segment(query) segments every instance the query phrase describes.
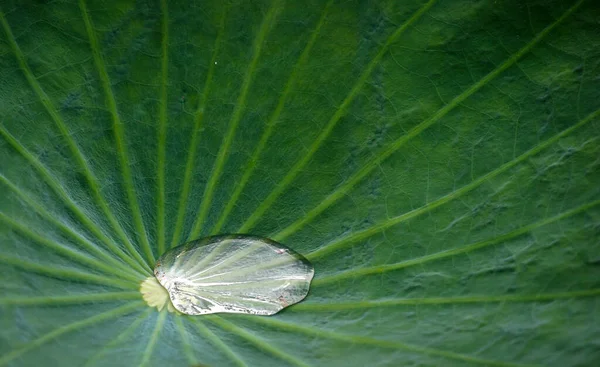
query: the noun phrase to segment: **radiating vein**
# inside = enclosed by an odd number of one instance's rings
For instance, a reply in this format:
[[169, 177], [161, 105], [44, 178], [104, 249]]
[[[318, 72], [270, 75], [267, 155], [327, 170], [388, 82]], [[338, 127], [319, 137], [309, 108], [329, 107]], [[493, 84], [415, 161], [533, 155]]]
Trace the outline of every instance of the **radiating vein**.
[[241, 367], [248, 367], [248, 365], [225, 343], [215, 334], [207, 327], [204, 324], [200, 319], [196, 318], [190, 318], [190, 322], [198, 331], [201, 334], [208, 340], [217, 348], [221, 350], [233, 363]]
[[96, 325], [104, 321], [114, 319], [129, 313], [143, 306], [145, 302], [133, 302], [123, 306], [115, 308], [106, 312], [98, 314], [86, 319], [74, 322], [58, 328], [35, 339], [27, 343], [20, 348], [14, 349], [0, 358], [0, 366], [5, 365], [29, 351], [42, 345], [52, 341], [61, 336], [68, 333]]
[[354, 85], [349, 93], [307, 151], [296, 163], [286, 175], [246, 221], [237, 232], [242, 233], [248, 232], [262, 216], [274, 203], [277, 199], [288, 187], [302, 170], [310, 161], [312, 157], [327, 138], [342, 117], [346, 114], [347, 110], [362, 89], [372, 72], [393, 43], [434, 4], [437, 0], [429, 0], [426, 4], [415, 13], [404, 23], [389, 37], [376, 55], [369, 63]]
[[225, 19], [228, 5], [224, 5], [221, 14], [219, 29], [215, 42], [212, 55], [202, 93], [197, 109], [194, 115], [194, 126], [190, 141], [182, 185], [180, 194], [176, 222], [171, 243], [171, 247], [178, 246], [181, 237], [185, 215], [186, 205], [189, 195], [191, 185], [191, 181], [195, 164], [195, 157], [198, 145], [198, 141], [201, 130], [203, 118], [205, 114], [206, 104], [212, 83], [217, 57], [220, 49], [223, 36], [225, 29]]
[[234, 139], [236, 131], [246, 105], [247, 96], [255, 74], [258, 62], [264, 42], [269, 30], [274, 22], [279, 8], [280, 0], [274, 0], [273, 4], [264, 18], [252, 46], [252, 59], [246, 71], [239, 96], [230, 121], [228, 130], [221, 145], [209, 180], [205, 188], [202, 200], [198, 211], [198, 215], [194, 223], [188, 240], [196, 238], [200, 233], [210, 207], [214, 193], [215, 188], [220, 177], [228, 156], [229, 149]]
[[105, 65], [91, 19], [84, 0], [80, 0], [79, 4], [84, 21], [95, 63], [105, 95], [107, 106], [112, 118], [114, 134], [118, 156], [124, 181], [124, 185], [133, 217], [136, 230], [143, 250], [149, 265], [153, 267], [154, 261], [154, 256], [146, 232], [137, 198], [128, 156], [123, 125], [118, 112], [116, 102]]
[[517, 366], [521, 367], [530, 365], [500, 361], [492, 360], [476, 357], [469, 355], [452, 352], [430, 347], [426, 347], [395, 341], [390, 341], [355, 335], [351, 335], [334, 332], [321, 329], [302, 326], [297, 324], [280, 321], [274, 318], [250, 318], [240, 315], [239, 317], [274, 327], [278, 329], [305, 334], [312, 337], [316, 336], [350, 343], [360, 345], [374, 346], [384, 348], [404, 350], [408, 352], [421, 354], [445, 358], [473, 364], [492, 366]]
[[55, 265], [49, 266], [41, 265], [36, 263], [25, 261], [17, 257], [7, 256], [3, 254], [0, 254], [0, 262], [9, 265], [31, 272], [33, 272], [55, 278], [73, 281], [98, 284], [125, 289], [135, 289], [139, 286], [137, 282], [133, 282], [110, 278], [89, 273], [59, 267]]
[[142, 322], [148, 318], [149, 314], [154, 311], [152, 308], [148, 308], [148, 309], [140, 314], [132, 323], [132, 324], [122, 331], [117, 337], [113, 339], [109, 342], [93, 356], [85, 363], [84, 367], [91, 366], [107, 353], [108, 350], [122, 343], [124, 344], [126, 340], [130, 337], [133, 332], [138, 329]]
[[289, 94], [294, 86], [300, 69], [305, 64], [324, 23], [333, 0], [329, 0], [325, 7], [321, 16], [308, 42], [295, 65], [293, 67], [288, 80], [280, 97], [277, 105], [266, 124], [266, 127], [251, 157], [248, 161], [242, 177], [236, 185], [235, 190], [228, 201], [214, 228], [212, 229], [211, 234], [217, 234], [225, 223], [229, 214], [234, 207], [244, 188], [254, 171], [268, 140], [270, 137], [287, 101]]
[[481, 241], [468, 245], [438, 252], [398, 263], [359, 268], [341, 272], [336, 274], [319, 278], [312, 282], [313, 287], [354, 277], [375, 274], [380, 274], [416, 265], [421, 265], [425, 263], [466, 253], [491, 246], [521, 236], [541, 227], [584, 212], [595, 207], [600, 204], [600, 200], [597, 200], [564, 212], [552, 217], [544, 219], [490, 239]]
[[73, 294], [61, 296], [13, 296], [0, 298], [0, 305], [33, 306], [68, 305], [76, 305], [90, 303], [111, 302], [121, 300], [138, 300], [142, 298], [141, 293], [137, 291], [133, 292], [109, 292], [95, 293]]
[[390, 299], [358, 301], [331, 303], [302, 303], [294, 305], [288, 311], [298, 311], [319, 312], [338, 311], [358, 309], [364, 309], [405, 305], [435, 305], [458, 304], [500, 303], [548, 302], [557, 300], [594, 297], [600, 296], [600, 289], [585, 290], [565, 292], [533, 294], [531, 295], [481, 295], [450, 297], [405, 298], [394, 298]]
[[[114, 251], [118, 254], [118, 258], [103, 250], [99, 247], [58, 219], [40, 205], [27, 194], [20, 189], [0, 173], [0, 182], [6, 186], [28, 205], [38, 214], [46, 220], [58, 228], [67, 235], [72, 238], [84, 248], [99, 257], [119, 268], [123, 271], [134, 274], [145, 275], [151, 274], [151, 272], [143, 267], [131, 257], [127, 255], [118, 247]], [[117, 259], [120, 258], [132, 268], [128, 267]]]
[[157, 169], [157, 246], [159, 257], [165, 250], [165, 169], [166, 151], [167, 129], [167, 95], [168, 73], [168, 50], [169, 24], [167, 0], [161, 0], [160, 4], [162, 13], [162, 31], [161, 48], [162, 52], [161, 71], [160, 103], [159, 118], [158, 146]]
[[552, 30], [571, 14], [582, 4], [584, 0], [580, 0], [568, 10], [563, 15], [537, 35], [526, 45], [510, 57], [503, 63], [440, 109], [430, 117], [411, 129], [410, 131], [389, 145], [390, 146], [381, 153], [372, 159], [359, 170], [336, 189], [313, 209], [306, 213], [299, 219], [273, 236], [274, 239], [281, 241], [297, 231], [320, 214], [326, 209], [348, 194], [353, 187], [375, 169], [379, 167], [384, 161], [405, 144], [438, 121], [476, 92], [486, 85], [492, 80], [514, 64], [526, 54]]
[[159, 314], [155, 327], [153, 331], [146, 347], [144, 351], [142, 356], [142, 360], [140, 363], [140, 367], [146, 366], [150, 362], [150, 358], [151, 358], [159, 336], [162, 330], [168, 312], [164, 308]]
[[20, 234], [45, 247], [73, 261], [78, 262], [83, 265], [87, 265], [104, 272], [115, 277], [128, 279], [134, 282], [138, 282], [140, 280], [139, 276], [132, 275], [126, 272], [119, 272], [119, 270], [79, 251], [72, 249], [65, 245], [52, 240], [37, 233], [32, 230], [27, 226], [23, 225], [7, 216], [3, 213], [0, 213], [0, 223], [3, 223]]
[[190, 340], [189, 334], [185, 328], [182, 321], [182, 317], [174, 317], [175, 325], [177, 329], [180, 336], [183, 348], [184, 353], [188, 361], [192, 365], [196, 365], [198, 361], [194, 355]]
[[9, 25], [4, 17], [3, 13], [0, 10], [0, 21], [2, 24], [8, 40], [16, 56], [19, 65], [29, 84], [39, 98], [48, 113], [57, 126], [68, 145], [75, 159], [82, 169], [82, 172], [93, 194], [94, 198], [107, 218], [109, 222], [133, 256], [137, 254], [129, 238], [115, 217], [103, 196], [97, 179], [89, 165], [87, 160], [78, 146], [72, 137], [67, 127], [56, 108], [35, 77], [25, 60], [24, 56], [13, 35]]
[[[99, 226], [93, 221], [88, 216], [74, 201], [68, 194], [65, 189], [43, 164], [16, 139], [0, 125], [0, 134], [19, 154], [25, 158], [34, 169], [40, 174], [44, 181], [64, 203], [80, 222], [83, 224], [113, 252], [126, 261], [131, 258], [125, 255], [111, 239], [107, 237]], [[131, 244], [125, 243], [133, 256], [150, 272], [150, 269], [145, 262]]]
[[205, 319], [217, 325], [225, 330], [238, 335], [253, 344], [261, 350], [267, 352], [280, 359], [294, 365], [303, 367], [307, 367], [309, 365], [291, 355], [280, 350], [272, 346], [254, 334], [247, 331], [217, 316], [205, 316]]
[[355, 242], [376, 234], [390, 227], [428, 212], [464, 195], [470, 192], [484, 183], [515, 166], [532, 157], [573, 132], [600, 116], [600, 108], [577, 123], [543, 142], [538, 144], [518, 157], [502, 165], [462, 187], [446, 195], [419, 208], [410, 211], [398, 216], [390, 218], [382, 222], [360, 231], [356, 232], [334, 241], [306, 255], [307, 259], [314, 260], [321, 258], [347, 246]]

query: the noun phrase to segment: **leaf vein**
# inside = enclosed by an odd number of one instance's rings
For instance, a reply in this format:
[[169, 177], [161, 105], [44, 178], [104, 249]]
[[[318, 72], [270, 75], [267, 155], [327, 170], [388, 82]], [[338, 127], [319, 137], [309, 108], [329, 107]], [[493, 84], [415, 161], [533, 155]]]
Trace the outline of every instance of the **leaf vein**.
[[85, 25], [89, 40], [91, 50], [94, 57], [94, 63], [98, 72], [105, 95], [107, 106], [113, 122], [113, 128], [119, 160], [124, 181], [124, 186], [133, 217], [135, 226], [145, 255], [149, 265], [153, 267], [154, 261], [154, 256], [146, 232], [136, 194], [127, 151], [127, 147], [123, 125], [118, 112], [117, 106], [100, 48], [93, 26], [91, 18], [86, 5], [85, 0], [80, 0], [79, 5]]
[[315, 328], [310, 328], [291, 323], [284, 322], [271, 318], [248, 318], [246, 319], [288, 331], [294, 331], [311, 336], [315, 336], [352, 343], [353, 344], [378, 346], [378, 347], [404, 350], [409, 352], [422, 354], [446, 358], [474, 364], [479, 364], [491, 366], [521, 366], [532, 366], [530, 365], [485, 359], [468, 355], [442, 350], [430, 347], [423, 347], [396, 341], [390, 341], [361, 336], [338, 333]]
[[537, 35], [526, 45], [510, 57], [503, 63], [440, 109], [436, 113], [413, 128], [407, 133], [395, 141], [385, 150], [370, 161], [357, 172], [342, 184], [314, 208], [290, 225], [273, 236], [274, 239], [281, 241], [297, 231], [343, 197], [359, 182], [379, 166], [390, 156], [398, 150], [405, 144], [438, 121], [476, 92], [486, 85], [492, 80], [514, 64], [527, 53], [553, 29], [577, 9], [582, 4], [584, 0], [580, 0], [568, 10], [559, 18]]
[[65, 257], [73, 261], [86, 265], [91, 266], [110, 275], [116, 276], [118, 278], [124, 278], [136, 282], [140, 280], [139, 276], [128, 274], [130, 273], [119, 273], [115, 268], [103, 263], [95, 258], [86, 255], [78, 251], [72, 249], [67, 246], [54, 241], [48, 238], [44, 237], [33, 231], [26, 226], [21, 224], [5, 215], [4, 213], [0, 213], [0, 223], [3, 223], [17, 232], [37, 243], [44, 246]]
[[92, 365], [108, 351], [111, 348], [120, 343], [125, 341], [127, 337], [129, 337], [132, 332], [138, 328], [141, 324], [149, 315], [154, 309], [149, 308], [140, 314], [137, 319], [133, 321], [131, 325], [124, 330], [115, 338], [110, 341], [85, 363], [84, 367]]
[[333, 0], [330, 0], [326, 5], [320, 18], [309, 40], [295, 65], [293, 67], [288, 80], [280, 97], [277, 105], [266, 124], [266, 127], [251, 157], [247, 161], [243, 176], [237, 184], [234, 193], [232, 194], [216, 224], [210, 234], [217, 234], [225, 223], [229, 214], [234, 207], [250, 177], [254, 171], [268, 140], [270, 137], [287, 101], [288, 96], [295, 84], [300, 67], [305, 63], [325, 21]]
[[206, 327], [202, 321], [198, 319], [194, 319], [191, 324], [197, 329], [200, 334], [204, 335], [213, 345], [219, 349], [230, 359], [237, 365], [241, 367], [249, 367], [236, 352], [235, 352], [226, 344], [214, 333], [207, 327]]
[[219, 52], [224, 31], [225, 31], [225, 20], [228, 7], [225, 5], [221, 14], [220, 25], [215, 42], [211, 59], [201, 98], [198, 104], [198, 107], [194, 115], [194, 129], [192, 133], [187, 156], [183, 182], [180, 194], [176, 222], [171, 243], [171, 248], [178, 245], [183, 230], [183, 226], [185, 215], [186, 204], [189, 194], [199, 136], [208, 97], [214, 73], [216, 63], [216, 59]]
[[568, 299], [594, 297], [600, 296], [600, 289], [585, 290], [565, 292], [528, 295], [479, 295], [456, 297], [439, 297], [417, 298], [402, 298], [351, 302], [329, 303], [301, 303], [290, 307], [290, 311], [332, 311], [375, 308], [380, 307], [388, 307], [404, 305], [435, 305], [458, 304], [489, 303], [506, 303], [511, 302], [516, 303], [523, 302], [546, 302], [564, 299]]
[[[118, 257], [112, 256], [80, 234], [66, 225], [33, 200], [5, 177], [0, 173], [0, 181], [6, 186], [28, 205], [33, 208], [35, 212], [58, 228], [64, 233], [75, 240], [84, 248], [125, 271], [134, 274], [144, 275], [151, 274], [132, 258], [125, 254], [120, 248], [116, 248]], [[117, 259], [120, 258], [132, 267], [130, 269], [126, 265]]]
[[166, 309], [163, 309], [159, 314], [155, 327], [153, 331], [146, 347], [143, 353], [142, 357], [142, 361], [140, 362], [140, 366], [145, 366], [149, 363], [153, 353], [160, 334], [162, 330], [166, 317], [168, 313]]
[[161, 69], [160, 103], [159, 120], [158, 145], [157, 172], [157, 246], [159, 257], [165, 250], [165, 178], [167, 127], [167, 95], [168, 73], [168, 45], [169, 29], [168, 6], [166, 0], [161, 0], [160, 4], [162, 12], [162, 31], [161, 48], [162, 52]]
[[308, 365], [302, 361], [285, 352], [282, 351], [272, 346], [254, 334], [247, 331], [227, 321], [220, 317], [211, 315], [210, 317], [204, 317], [209, 321], [225, 330], [232, 332], [245, 339], [263, 351], [267, 352], [280, 359], [294, 365], [302, 367], [308, 367]]
[[286, 189], [309, 162], [321, 145], [327, 138], [340, 119], [345, 115], [346, 111], [360, 91], [376, 66], [387, 51], [392, 43], [401, 35], [428, 10], [432, 7], [436, 0], [429, 0], [425, 5], [416, 12], [389, 37], [376, 55], [369, 63], [365, 70], [360, 76], [351, 90], [342, 103], [338, 108], [325, 127], [313, 142], [308, 150], [279, 183], [275, 187], [272, 191], [240, 228], [237, 232], [242, 233], [248, 232]]
[[564, 212], [552, 217], [547, 218], [493, 238], [481, 241], [468, 245], [438, 252], [398, 263], [367, 267], [360, 268], [346, 271], [316, 279], [312, 282], [313, 286], [323, 285], [324, 284], [342, 280], [351, 277], [362, 275], [380, 274], [416, 265], [421, 265], [428, 262], [470, 252], [503, 242], [512, 239], [530, 232], [538, 228], [584, 212], [600, 204], [600, 200], [597, 200]]
[[8, 364], [11, 361], [29, 351], [35, 348], [52, 341], [63, 335], [83, 328], [92, 326], [108, 320], [116, 318], [132, 312], [134, 310], [143, 306], [143, 301], [141, 302], [133, 302], [128, 304], [91, 317], [86, 319], [74, 322], [56, 329], [37, 338], [17, 349], [15, 349], [1, 357], [0, 358], [0, 366]]
[[45, 275], [51, 277], [73, 281], [79, 281], [104, 285], [126, 289], [136, 289], [140, 285], [136, 282], [133, 282], [110, 278], [89, 273], [62, 268], [54, 266], [47, 266], [25, 261], [19, 258], [0, 254], [0, 262], [25, 270]]
[[0, 305], [34, 306], [65, 305], [104, 302], [111, 302], [117, 300], [137, 300], [141, 299], [141, 293], [137, 291], [133, 292], [105, 292], [93, 294], [76, 294], [61, 296], [39, 296], [35, 297], [23, 296], [13, 296], [0, 298]]
[[465, 194], [470, 192], [484, 183], [540, 152], [600, 116], [600, 108], [574, 125], [566, 129], [543, 142], [536, 145], [518, 157], [502, 165], [462, 187], [434, 201], [430, 202], [425, 205], [395, 217], [390, 218], [382, 222], [334, 241], [306, 255], [308, 259], [313, 260], [321, 258], [353, 243], [371, 236], [390, 227], [431, 211]]
[[30, 69], [21, 50], [16, 41], [13, 35], [9, 25], [1, 11], [0, 13], [0, 19], [9, 42], [17, 59], [19, 65], [29, 84], [39, 98], [48, 113], [59, 129], [63, 137], [66, 141], [75, 159], [80, 166], [96, 201], [99, 205], [109, 221], [111, 225], [119, 235], [130, 251], [134, 251], [130, 240], [110, 209], [102, 194], [96, 177], [92, 171], [83, 153], [72, 137], [66, 125], [48, 96], [42, 88]]
[[[111, 239], [109, 239], [99, 226], [94, 223], [90, 218], [74, 201], [67, 193], [65, 189], [45, 166], [14, 137], [0, 125], [0, 134], [22, 157], [26, 159], [29, 163], [42, 177], [46, 183], [65, 204], [78, 219], [97, 237], [103, 242], [115, 253], [120, 255], [123, 260], [129, 261], [130, 257], [124, 254]], [[148, 267], [139, 254], [131, 246], [130, 251], [139, 262], [141, 266]], [[146, 271], [150, 272], [149, 266]]]
[[187, 331], [181, 320], [181, 317], [174, 317], [176, 327], [180, 336], [182, 342], [184, 354], [185, 354], [188, 361], [191, 365], [196, 365], [198, 361], [194, 355], [190, 341], [190, 339]]
[[193, 239], [199, 235], [210, 208], [215, 188], [220, 177], [226, 161], [229, 149], [234, 139], [242, 114], [245, 109], [247, 96], [255, 74], [261, 52], [270, 27], [275, 20], [279, 7], [280, 0], [274, 0], [273, 4], [264, 18], [252, 46], [252, 58], [245, 74], [240, 94], [236, 103], [232, 117], [229, 123], [229, 127], [223, 142], [221, 144], [216, 161], [207, 184], [204, 191], [203, 198], [198, 211], [199, 213], [194, 223], [188, 240]]

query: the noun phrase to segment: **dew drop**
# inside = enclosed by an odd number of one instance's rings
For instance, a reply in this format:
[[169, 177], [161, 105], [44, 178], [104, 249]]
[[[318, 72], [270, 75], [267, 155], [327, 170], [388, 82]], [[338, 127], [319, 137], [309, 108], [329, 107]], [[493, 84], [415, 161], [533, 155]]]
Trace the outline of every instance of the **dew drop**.
[[301, 255], [282, 245], [266, 238], [244, 235], [227, 235], [202, 238], [169, 250], [158, 259], [154, 271], [155, 277], [168, 294], [172, 305], [179, 312], [190, 315], [197, 315], [224, 312], [229, 313], [242, 313], [260, 315], [272, 315], [284, 308], [300, 301], [306, 297], [314, 272], [313, 266]]

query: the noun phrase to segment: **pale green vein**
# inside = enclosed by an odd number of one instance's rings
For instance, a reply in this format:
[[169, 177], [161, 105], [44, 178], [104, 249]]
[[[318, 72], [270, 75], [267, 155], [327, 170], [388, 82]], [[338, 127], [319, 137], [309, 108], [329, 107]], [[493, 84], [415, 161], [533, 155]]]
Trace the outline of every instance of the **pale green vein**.
[[125, 342], [131, 335], [134, 331], [138, 329], [142, 322], [146, 320], [149, 315], [153, 310], [152, 308], [148, 308], [147, 310], [143, 312], [133, 321], [131, 325], [121, 332], [117, 337], [113, 339], [109, 342], [93, 356], [85, 363], [84, 367], [91, 366], [107, 353], [108, 350], [120, 344], [125, 344]]
[[132, 258], [124, 253], [120, 248], [116, 248], [116, 252], [120, 258], [126, 262], [132, 268], [129, 268], [115, 257], [103, 250], [99, 247], [58, 219], [40, 205], [27, 194], [20, 189], [0, 173], [0, 181], [19, 197], [23, 201], [36, 211], [35, 212], [58, 228], [67, 235], [72, 238], [84, 248], [92, 253], [126, 272], [134, 274], [143, 275], [151, 274], [150, 270], [144, 268]]
[[3, 223], [17, 232], [37, 243], [52, 250], [57, 253], [71, 260], [94, 268], [116, 277], [130, 280], [134, 282], [139, 282], [139, 276], [132, 275], [114, 267], [106, 264], [96, 259], [71, 248], [63, 244], [56, 242], [33, 231], [27, 226], [23, 225], [7, 216], [3, 213], [0, 213], [0, 223]]
[[190, 340], [189, 334], [185, 328], [182, 321], [182, 317], [174, 317], [175, 325], [179, 333], [183, 347], [183, 350], [190, 365], [196, 365], [198, 362], [194, 355]]
[[565, 299], [569, 299], [595, 297], [600, 296], [600, 289], [586, 290], [528, 295], [481, 295], [454, 297], [403, 298], [366, 301], [359, 301], [332, 303], [300, 303], [289, 308], [290, 311], [324, 312], [385, 307], [390, 307], [404, 305], [435, 305], [458, 304], [503, 303], [548, 302]]
[[553, 29], [577, 9], [581, 5], [584, 0], [580, 0], [567, 11], [563, 15], [537, 35], [526, 45], [510, 57], [503, 63], [440, 109], [433, 115], [413, 128], [407, 133], [392, 143], [387, 149], [371, 160], [356, 173], [341, 185], [318, 205], [289, 226], [276, 234], [273, 238], [280, 241], [284, 239], [297, 231], [329, 207], [342, 198], [359, 182], [375, 169], [381, 166], [382, 162], [403, 146], [413, 138], [431, 126], [442, 118], [472, 95], [514, 64], [527, 53]]
[[[28, 161], [31, 166], [40, 174], [45, 182], [65, 204], [80, 222], [83, 224], [98, 238], [113, 252], [121, 257], [125, 261], [130, 260], [129, 256], [125, 255], [111, 239], [109, 239], [99, 226], [87, 216], [84, 212], [74, 201], [68, 194], [65, 189], [43, 164], [16, 139], [0, 125], [0, 135], [24, 158]], [[149, 271], [151, 271], [145, 262], [131, 244], [125, 243], [125, 244], [136, 259]]]
[[227, 218], [240, 196], [246, 184], [254, 171], [267, 142], [271, 135], [287, 101], [288, 96], [295, 84], [298, 73], [301, 68], [305, 63], [325, 21], [327, 14], [334, 0], [330, 0], [326, 5], [322, 14], [307, 44], [293, 68], [275, 109], [266, 124], [266, 127], [260, 139], [258, 144], [251, 157], [247, 162], [243, 176], [237, 184], [234, 192], [231, 196], [211, 233], [217, 234], [225, 223]]
[[532, 366], [530, 365], [492, 360], [472, 356], [428, 347], [423, 347], [396, 341], [390, 341], [355, 335], [349, 335], [325, 330], [321, 329], [302, 326], [292, 323], [283, 322], [273, 318], [258, 318], [242, 317], [254, 322], [260, 323], [283, 330], [301, 333], [313, 337], [315, 336], [325, 338], [347, 342], [352, 344], [374, 346], [378, 347], [403, 350], [409, 352], [450, 359], [473, 364], [492, 366], [515, 367]]
[[140, 363], [140, 367], [146, 366], [150, 362], [150, 358], [151, 358], [159, 336], [161, 332], [168, 312], [167, 312], [166, 308], [160, 312], [154, 329], [145, 350], [144, 351], [142, 356], [142, 360]]
[[473, 190], [489, 180], [532, 157], [581, 127], [592, 121], [600, 116], [600, 108], [577, 123], [543, 142], [538, 144], [518, 157], [500, 166], [459, 189], [448, 194], [419, 208], [410, 211], [398, 216], [390, 218], [378, 224], [336, 240], [306, 255], [307, 259], [314, 260], [321, 258], [338, 250], [346, 247], [352, 243], [366, 238], [376, 234], [390, 227], [428, 212], [457, 198]]
[[280, 359], [294, 365], [303, 367], [307, 367], [309, 365], [291, 355], [282, 351], [266, 342], [254, 334], [243, 329], [217, 316], [210, 316], [204, 318], [225, 330], [238, 335], [253, 344], [261, 350], [267, 352]]
[[279, 8], [280, 0], [275, 0], [273, 4], [264, 18], [252, 46], [252, 59], [246, 71], [239, 96], [232, 115], [226, 135], [221, 145], [209, 180], [205, 188], [203, 196], [198, 212], [199, 213], [194, 223], [188, 240], [196, 238], [200, 233], [205, 220], [208, 214], [214, 193], [215, 188], [220, 177], [226, 161], [230, 147], [234, 139], [236, 131], [246, 105], [247, 96], [255, 74], [258, 62], [264, 42], [269, 30], [274, 22]]
[[217, 348], [221, 350], [225, 355], [233, 361], [235, 365], [242, 367], [249, 367], [233, 350], [216, 335], [198, 319], [193, 319], [189, 318], [191, 323], [198, 331], [201, 334]]
[[107, 320], [114, 319], [129, 313], [138, 308], [143, 307], [144, 303], [143, 301], [141, 302], [134, 302], [96, 315], [86, 319], [74, 322], [64, 326], [60, 327], [33, 340], [16, 349], [14, 349], [0, 358], [0, 366], [5, 365], [29, 351], [42, 345], [52, 341], [65, 334], [85, 328], [93, 326]]
[[600, 199], [551, 217], [547, 218], [493, 238], [468, 245], [443, 251], [398, 263], [354, 269], [317, 279], [312, 282], [312, 286], [317, 286], [354, 277], [375, 274], [380, 274], [416, 265], [421, 265], [428, 262], [466, 253], [494, 245], [517, 237], [528, 233], [538, 228], [584, 212], [600, 204]]
[[110, 209], [101, 192], [97, 179], [91, 169], [86, 158], [73, 139], [69, 131], [57, 110], [33, 74], [25, 60], [24, 56], [13, 35], [9, 25], [4, 17], [3, 13], [0, 11], [0, 20], [12, 49], [16, 56], [18, 63], [28, 82], [61, 132], [78, 164], [81, 166], [83, 173], [96, 201], [106, 216], [109, 222], [126, 246], [129, 251], [135, 256], [137, 254], [129, 238]]
[[161, 71], [160, 103], [159, 118], [158, 146], [157, 169], [157, 246], [159, 257], [165, 250], [165, 169], [166, 151], [167, 129], [167, 95], [168, 73], [168, 50], [169, 24], [167, 0], [161, 0], [160, 4], [162, 13], [162, 33], [161, 48], [162, 52]]
[[180, 194], [176, 222], [171, 243], [171, 248], [179, 245], [184, 222], [186, 205], [191, 185], [191, 181], [195, 164], [195, 157], [197, 149], [199, 136], [206, 107], [206, 105], [214, 73], [217, 58], [221, 43], [222, 38], [225, 31], [225, 15], [229, 5], [224, 5], [221, 14], [219, 29], [215, 42], [211, 59], [201, 98], [194, 116], [194, 128], [192, 133], [187, 156], [183, 182]]
[[141, 292], [136, 291], [134, 292], [108, 292], [84, 294], [76, 294], [61, 296], [13, 296], [0, 298], [0, 305], [34, 306], [70, 305], [76, 305], [88, 303], [92, 303], [111, 302], [121, 300], [138, 300], [142, 298]]
[[126, 289], [137, 289], [139, 285], [137, 282], [132, 282], [95, 275], [90, 273], [62, 268], [55, 265], [47, 266], [25, 261], [19, 258], [0, 254], [0, 262], [9, 265], [31, 272], [37, 273], [51, 277], [72, 281], [91, 283], [104, 285]]
[[346, 114], [347, 110], [362, 89], [367, 80], [373, 71], [389, 48], [396, 40], [400, 36], [428, 10], [432, 7], [436, 0], [430, 0], [395, 31], [386, 41], [374, 58], [370, 61], [365, 70], [360, 76], [347, 96], [307, 151], [302, 157], [291, 169], [281, 181], [277, 184], [273, 190], [239, 229], [238, 232], [243, 233], [248, 232], [294, 180], [310, 160], [326, 139], [342, 117]]
[[84, 0], [80, 0], [79, 4], [84, 21], [95, 63], [105, 95], [107, 106], [113, 121], [113, 127], [117, 151], [121, 167], [125, 188], [133, 217], [136, 230], [144, 252], [150, 266], [154, 265], [154, 256], [146, 232], [137, 198], [128, 156], [123, 125], [118, 112], [116, 102], [97, 38], [94, 29], [91, 18], [89, 14]]

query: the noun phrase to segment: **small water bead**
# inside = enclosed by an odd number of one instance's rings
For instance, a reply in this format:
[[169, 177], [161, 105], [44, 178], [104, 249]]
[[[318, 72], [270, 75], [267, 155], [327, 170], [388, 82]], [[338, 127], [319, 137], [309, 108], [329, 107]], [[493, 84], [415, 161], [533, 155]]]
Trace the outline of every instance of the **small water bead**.
[[[272, 315], [284, 308], [300, 301], [306, 297], [314, 272], [312, 265], [301, 255], [282, 245], [266, 238], [244, 235], [229, 235], [203, 238], [172, 249], [159, 258], [154, 269], [155, 278], [146, 279], [144, 299], [153, 307], [164, 307], [164, 303], [182, 313], [190, 315], [197, 315], [224, 312], [263, 315]], [[152, 291], [152, 282], [156, 283], [156, 279], [166, 292]]]

